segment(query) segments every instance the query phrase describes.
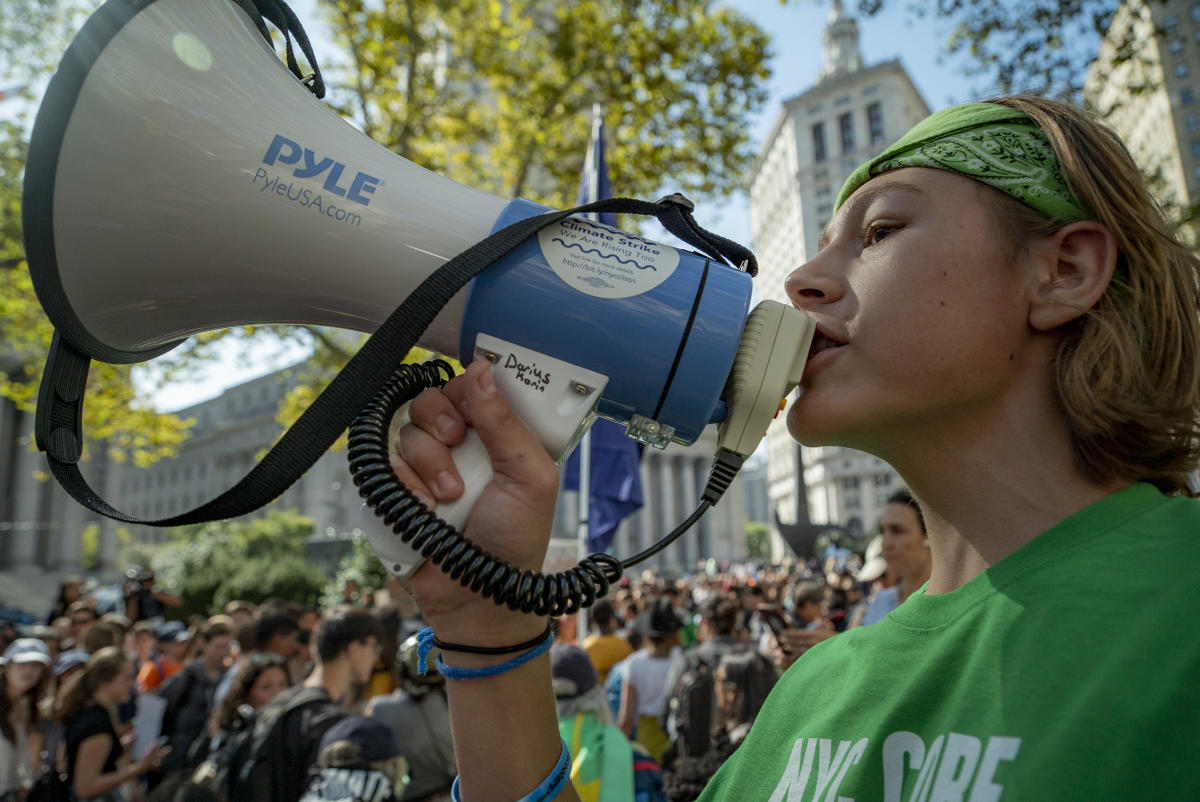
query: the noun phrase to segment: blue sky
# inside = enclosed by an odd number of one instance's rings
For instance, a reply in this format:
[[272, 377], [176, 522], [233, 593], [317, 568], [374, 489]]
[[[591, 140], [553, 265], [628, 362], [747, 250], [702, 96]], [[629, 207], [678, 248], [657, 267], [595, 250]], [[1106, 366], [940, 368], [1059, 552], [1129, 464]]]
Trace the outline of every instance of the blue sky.
[[[769, 81], [770, 100], [752, 123], [752, 141], [759, 146], [778, 115], [782, 101], [814, 85], [821, 63], [821, 40], [829, 3], [797, 0], [784, 4], [776, 0], [735, 0], [729, 4], [750, 17], [773, 35], [773, 76]], [[899, 57], [933, 111], [950, 104], [975, 99], [971, 92], [971, 83], [953, 63], [938, 63], [949, 27], [930, 18], [912, 18], [904, 12], [905, 2], [890, 0], [887, 12], [859, 22], [863, 57], [868, 64]], [[154, 396], [155, 405], [164, 410], [177, 409], [216, 395], [225, 388], [274, 370], [303, 355], [293, 353], [249, 367], [237, 365], [232, 358], [213, 364], [209, 377], [200, 383], [169, 387]], [[701, 225], [737, 241], [750, 244], [748, 211], [744, 197], [732, 196], [723, 203], [704, 202], [695, 213]], [[319, 59], [331, 47], [314, 10], [314, 0], [290, 0], [293, 7], [311, 36]], [[851, 9], [857, 4], [851, 0], [846, 5]]]

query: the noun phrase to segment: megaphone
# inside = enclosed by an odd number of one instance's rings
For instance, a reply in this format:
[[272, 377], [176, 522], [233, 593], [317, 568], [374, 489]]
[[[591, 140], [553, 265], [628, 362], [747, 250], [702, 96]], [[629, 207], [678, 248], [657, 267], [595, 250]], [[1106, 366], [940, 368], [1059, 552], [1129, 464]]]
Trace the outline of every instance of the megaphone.
[[[452, 257], [494, 232], [547, 211], [536, 203], [498, 198], [426, 171], [370, 140], [313, 97], [274, 54], [252, 0], [110, 0], [84, 24], [51, 82], [36, 121], [27, 159], [24, 208], [27, 255], [37, 295], [63, 342], [84, 357], [114, 363], [140, 362], [169, 350], [189, 335], [229, 326], [268, 323], [312, 324], [372, 332]], [[479, 275], [438, 312], [418, 343], [448, 356], [492, 358], [498, 386], [555, 457], [561, 459], [596, 414], [626, 424], [630, 436], [655, 446], [692, 443], [709, 423], [721, 422], [721, 448], [748, 455], [760, 440], [782, 397], [799, 381], [813, 328], [806, 316], [780, 305], [762, 305], [750, 316], [751, 276], [708, 255], [669, 247], [589, 220], [569, 216], [546, 226]], [[442, 519], [460, 525], [491, 470], [478, 443], [456, 456], [469, 487], [458, 509], [437, 508]], [[394, 539], [374, 544], [390, 569], [405, 575], [423, 557]], [[48, 415], [38, 434], [43, 451], [70, 440], [63, 417]]]

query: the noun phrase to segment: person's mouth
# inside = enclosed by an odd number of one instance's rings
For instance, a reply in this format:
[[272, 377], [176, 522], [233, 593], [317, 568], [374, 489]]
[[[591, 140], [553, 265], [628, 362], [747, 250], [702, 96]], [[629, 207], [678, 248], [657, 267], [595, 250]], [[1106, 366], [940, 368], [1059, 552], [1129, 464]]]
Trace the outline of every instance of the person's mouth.
[[818, 323], [809, 352], [804, 374], [807, 376], [811, 367], [818, 366], [825, 363], [839, 350], [845, 347], [847, 343], [847, 338], [839, 332], [823, 323]]

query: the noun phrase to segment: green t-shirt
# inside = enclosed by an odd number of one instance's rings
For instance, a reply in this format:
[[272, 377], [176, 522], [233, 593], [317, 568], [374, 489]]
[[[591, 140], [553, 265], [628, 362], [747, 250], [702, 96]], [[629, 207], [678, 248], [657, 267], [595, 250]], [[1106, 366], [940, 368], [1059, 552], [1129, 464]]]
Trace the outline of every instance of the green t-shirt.
[[853, 629], [815, 647], [785, 673], [759, 715], [746, 742], [714, 777], [700, 802], [758, 800], [765, 802], [988, 802], [995, 800], [1200, 800], [1200, 501], [1165, 497], [1150, 485], [1136, 485], [1107, 497], [1067, 519], [955, 591], [933, 596], [916, 593], [877, 625]]

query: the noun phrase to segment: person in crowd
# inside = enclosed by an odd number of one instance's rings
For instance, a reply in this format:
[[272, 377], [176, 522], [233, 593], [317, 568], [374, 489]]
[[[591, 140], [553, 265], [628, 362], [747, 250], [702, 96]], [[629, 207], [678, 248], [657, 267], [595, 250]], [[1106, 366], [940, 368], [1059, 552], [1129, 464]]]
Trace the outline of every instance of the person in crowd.
[[406, 802], [432, 802], [447, 799], [456, 771], [455, 757], [445, 690], [445, 680], [436, 667], [437, 649], [426, 655], [424, 675], [418, 668], [419, 638], [413, 634], [401, 644], [395, 661], [401, 687], [391, 694], [371, 698], [366, 704], [365, 714], [381, 721], [391, 729], [409, 763], [409, 785], [402, 799]]
[[662, 769], [641, 744], [629, 740], [622, 731], [612, 725], [612, 719], [598, 675], [587, 653], [573, 644], [557, 641], [550, 649], [551, 668], [560, 734], [572, 757], [570, 773], [572, 782], [584, 802], [658, 802], [664, 799]]
[[251, 737], [259, 712], [289, 686], [286, 664], [280, 656], [267, 652], [252, 655], [238, 665], [230, 691], [212, 713], [204, 739], [191, 747], [195, 753], [206, 755], [194, 773], [195, 777], [223, 792], [229, 790], [226, 786], [242, 767], [236, 763], [244, 757], [235, 753], [242, 739]]
[[340, 802], [384, 802], [403, 799], [408, 782], [408, 763], [392, 730], [378, 719], [356, 715], [344, 718], [326, 731], [321, 740], [316, 772], [301, 802], [320, 802], [336, 800]]
[[70, 604], [66, 615], [69, 620], [68, 637], [70, 644], [64, 642], [64, 646], [73, 645], [77, 646], [82, 642], [82, 638], [87, 629], [94, 625], [98, 621], [98, 616], [94, 607], [90, 601], [81, 599]]
[[196, 765], [206, 757], [207, 751], [201, 748], [198, 755], [192, 751], [192, 745], [203, 738], [212, 710], [215, 689], [225, 670], [231, 647], [232, 631], [227, 623], [214, 617], [198, 633], [198, 652], [185, 668], [172, 676], [160, 687], [158, 694], [166, 702], [161, 729], [172, 750], [162, 763], [163, 776], [186, 767]]
[[128, 781], [158, 767], [170, 748], [164, 745], [155, 745], [136, 761], [125, 760], [117, 731], [117, 707], [131, 696], [134, 681], [131, 663], [122, 650], [116, 647], [107, 647], [92, 655], [84, 669], [62, 687], [55, 704], [55, 716], [64, 728], [66, 771], [71, 790], [77, 799], [116, 802], [119, 789]]
[[224, 607], [223, 610], [225, 614], [230, 616], [234, 620], [235, 626], [254, 621], [256, 610], [256, 606], [248, 601], [240, 600], [229, 601]]
[[776, 683], [778, 675], [766, 658], [749, 647], [742, 645], [725, 653], [716, 664], [713, 677], [717, 705], [711, 744], [707, 752], [696, 756], [685, 756], [672, 763], [666, 774], [665, 789], [669, 802], [691, 802], [698, 797], [709, 780], [745, 739], [756, 716]]
[[[707, 670], [714, 671], [721, 658], [732, 650], [745, 647], [744, 642], [738, 637], [742, 615], [741, 603], [737, 597], [729, 594], [720, 593], [707, 595], [699, 610], [700, 622], [697, 628], [698, 644], [684, 652], [681, 660], [675, 662], [668, 673], [665, 684], [667, 700], [662, 719], [662, 727], [673, 744], [679, 736], [676, 720], [678, 712], [673, 709], [672, 697], [685, 673], [702, 667]], [[711, 709], [717, 709], [714, 689]]]
[[815, 645], [837, 634], [836, 627], [824, 618], [822, 610], [826, 592], [825, 587], [814, 581], [800, 581], [792, 590], [792, 615], [784, 620], [787, 625], [777, 636], [772, 636], [768, 645], [766, 635], [760, 645], [760, 651], [769, 655], [781, 670], [786, 670], [798, 658]]
[[213, 751], [219, 749], [228, 734], [241, 727], [246, 712], [244, 708], [248, 707], [251, 713], [260, 710], [282, 692], [290, 687], [285, 662], [279, 655], [269, 652], [262, 652], [251, 656], [237, 669], [230, 691], [214, 711], [209, 723], [209, 734]]
[[625, 661], [620, 706], [617, 725], [623, 732], [633, 732], [635, 740], [644, 746], [655, 761], [661, 761], [670, 741], [660, 724], [666, 699], [666, 680], [674, 663], [682, 659], [678, 650], [678, 634], [681, 624], [668, 598], [660, 597], [643, 614], [640, 630], [647, 640], [646, 646]]
[[93, 654], [106, 647], [118, 645], [122, 641], [118, 636], [118, 631], [115, 626], [99, 621], [86, 629], [77, 643], [78, 648], [88, 653]]
[[180, 621], [167, 621], [156, 629], [156, 645], [155, 656], [141, 667], [137, 675], [137, 691], [143, 693], [156, 691], [163, 683], [182, 670], [186, 664], [184, 659], [188, 649], [191, 637], [186, 626]]
[[124, 604], [123, 611], [130, 623], [146, 620], [158, 620], [164, 617], [167, 607], [178, 607], [182, 605], [182, 599], [161, 589], [156, 585], [154, 571], [147, 567], [134, 565], [127, 569], [123, 589]]
[[634, 650], [628, 640], [616, 633], [618, 621], [612, 601], [605, 598], [596, 602], [589, 612], [594, 631], [584, 639], [583, 646], [597, 672], [601, 683], [605, 681], [611, 668], [619, 662], [630, 656]]
[[281, 692], [271, 704], [285, 707], [304, 687], [323, 691], [324, 699], [289, 712], [282, 724], [286, 734], [282, 764], [275, 787], [279, 802], [296, 802], [305, 790], [306, 772], [316, 764], [322, 738], [328, 728], [346, 715], [346, 702], [357, 686], [362, 686], [369, 680], [378, 656], [381, 633], [377, 619], [367, 610], [346, 607], [334, 609], [319, 625], [316, 634], [317, 666], [302, 685]]
[[[958, 798], [966, 787], [978, 798], [1192, 799], [1196, 797], [1195, 746], [1200, 740], [1200, 644], [1182, 638], [1200, 612], [1194, 589], [1200, 579], [1200, 501], [1190, 500], [1189, 475], [1200, 459], [1200, 263], [1153, 201], [1129, 152], [1111, 131], [1067, 104], [1022, 95], [943, 109], [849, 176], [815, 257], [788, 276], [789, 299], [818, 323], [798, 394], [786, 413], [789, 430], [801, 443], [862, 448], [892, 465], [920, 501], [933, 556], [930, 580], [879, 623], [849, 630], [810, 649], [781, 679], [742, 745], [706, 787], [702, 800], [812, 798], [821, 782], [823, 799]], [[488, 363], [480, 361], [443, 388], [421, 393], [399, 431], [393, 465], [407, 486], [443, 503], [461, 495], [450, 453], [470, 423], [488, 450], [495, 472], [463, 531], [475, 544], [520, 569], [539, 569], [547, 550], [558, 483], [555, 466], [495, 389]], [[516, 798], [554, 777], [559, 745], [546, 657], [492, 677], [452, 684], [449, 694], [463, 797]], [[544, 620], [495, 606], [427, 564], [412, 577], [412, 591], [440, 641], [474, 647], [524, 644], [544, 628]], [[1139, 599], [1139, 637], [1113, 638], [1113, 622], [1129, 620], [1129, 598]], [[499, 661], [447, 652], [456, 664], [497, 665]], [[812, 771], [824, 754], [829, 771]]]
[[140, 673], [142, 667], [154, 659], [157, 640], [156, 628], [152, 623], [145, 621], [133, 623], [127, 636], [126, 645], [126, 650], [134, 666], [135, 676]]
[[[278, 609], [265, 608], [260, 613], [253, 630], [253, 646], [251, 650], [242, 649], [239, 659], [226, 672], [214, 693], [214, 706], [220, 706], [232, 685], [234, 677], [252, 655], [267, 653], [278, 655], [287, 666], [300, 648], [301, 627], [294, 615]], [[289, 675], [289, 685], [293, 681]]]
[[906, 490], [900, 490], [890, 496], [880, 519], [881, 551], [890, 573], [898, 579], [897, 584], [877, 590], [868, 601], [861, 625], [870, 625], [879, 621], [925, 584], [930, 578], [932, 562], [929, 540], [921, 510], [915, 499]]
[[46, 620], [46, 624], [53, 624], [56, 619], [68, 616], [68, 611], [71, 605], [82, 599], [84, 583], [82, 577], [71, 575], [62, 578], [56, 600]]
[[77, 674], [83, 670], [90, 658], [87, 652], [72, 649], [61, 652], [51, 666], [51, 680], [39, 701], [40, 714], [37, 723], [37, 730], [41, 738], [40, 762], [42, 771], [57, 765], [63, 738], [63, 726], [55, 719], [54, 702], [59, 692]]
[[38, 727], [40, 714], [39, 701], [48, 681], [51, 661], [49, 650], [41, 640], [30, 638], [18, 638], [3, 653], [3, 663], [0, 667], [0, 799], [21, 798], [40, 773], [42, 762], [43, 737]]

